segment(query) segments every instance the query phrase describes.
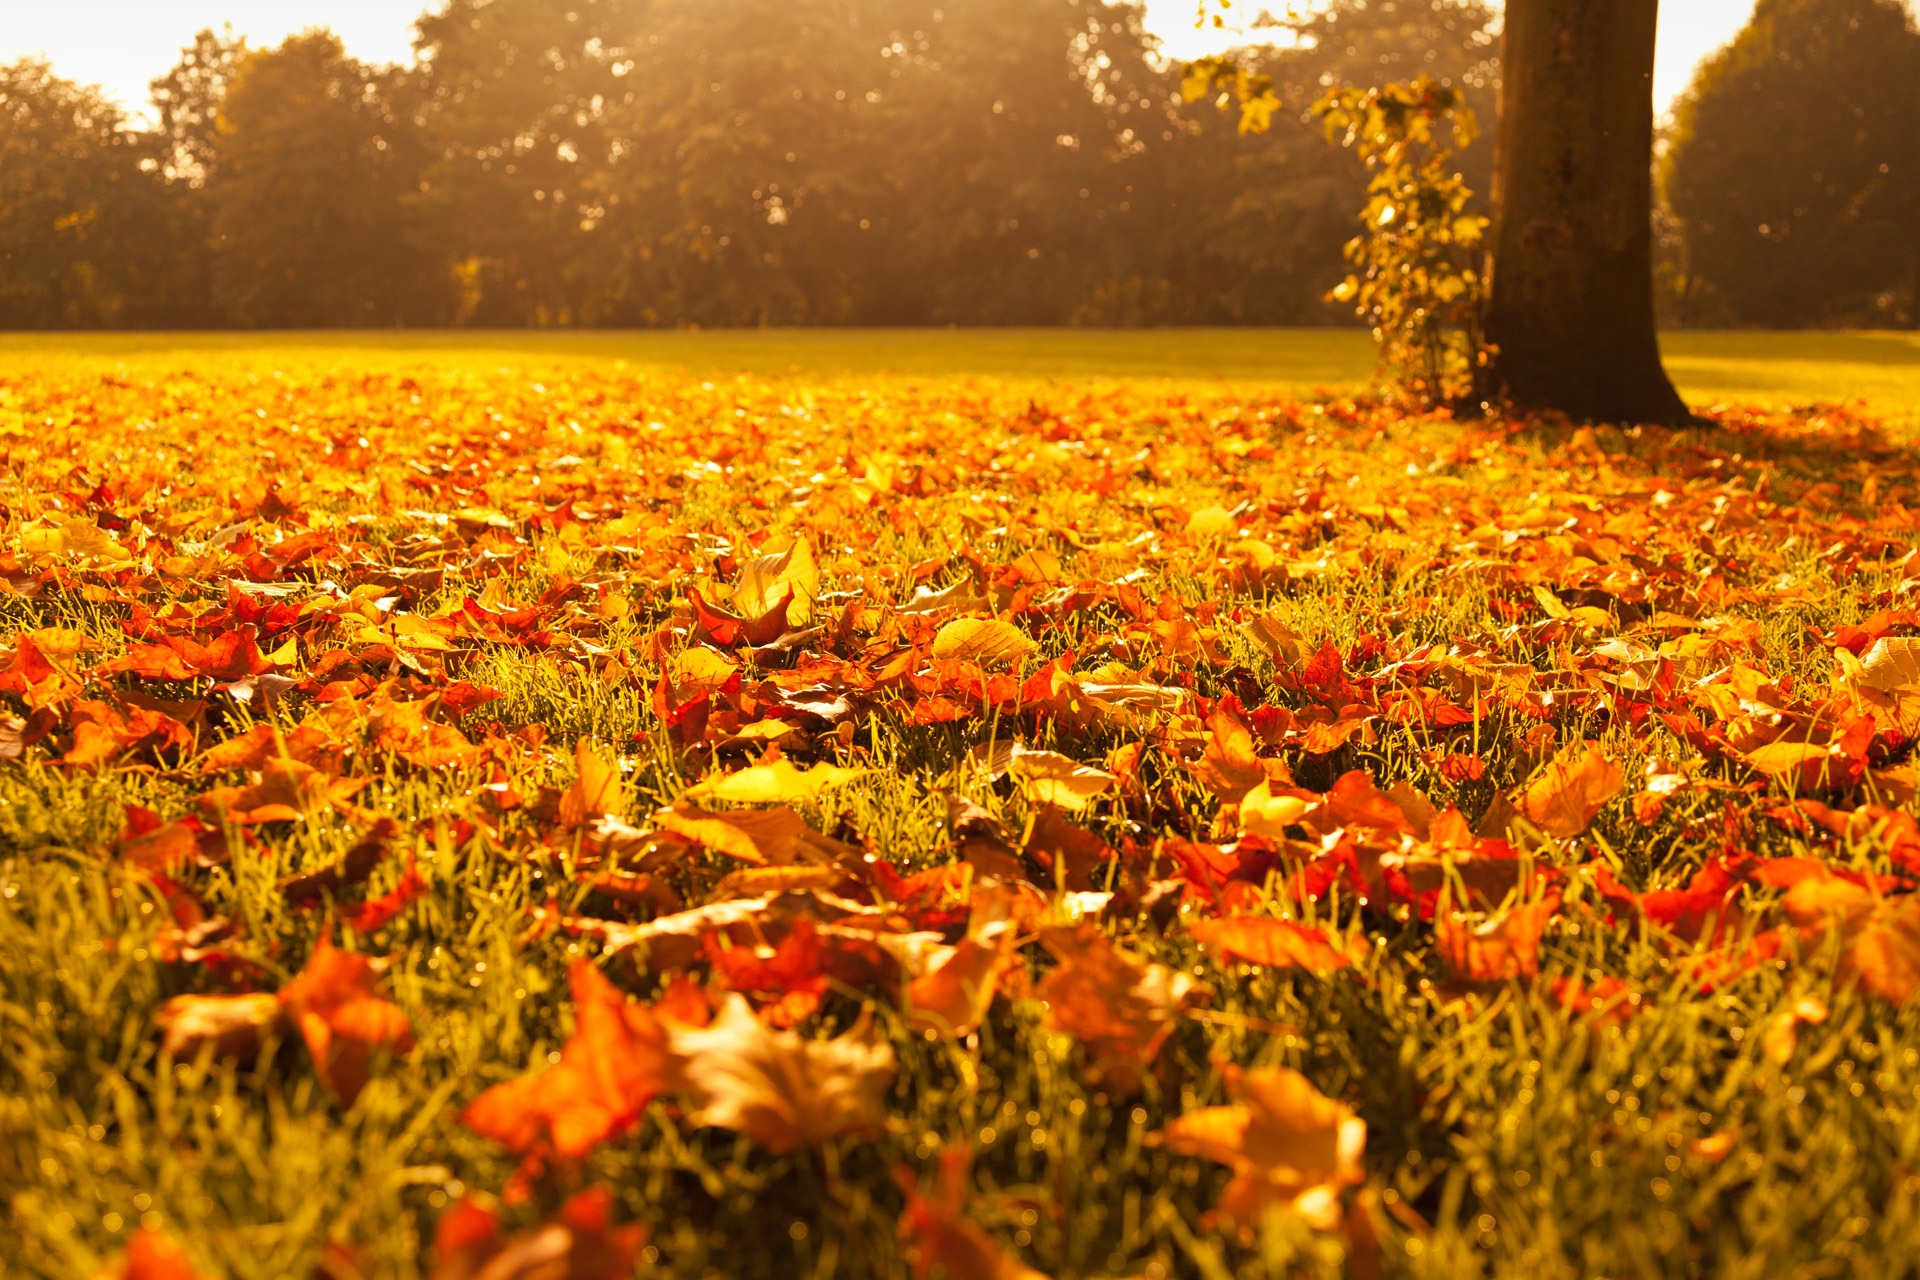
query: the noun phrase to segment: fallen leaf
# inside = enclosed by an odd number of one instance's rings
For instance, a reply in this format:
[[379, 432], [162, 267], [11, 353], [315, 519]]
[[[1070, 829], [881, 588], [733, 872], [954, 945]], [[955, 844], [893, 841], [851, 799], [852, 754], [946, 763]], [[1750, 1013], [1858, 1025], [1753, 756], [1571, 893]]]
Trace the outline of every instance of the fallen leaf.
[[133, 1233], [119, 1262], [100, 1274], [99, 1280], [200, 1280], [200, 1275], [185, 1252], [159, 1231], [142, 1226]]
[[786, 804], [811, 801], [828, 791], [863, 775], [864, 770], [826, 765], [803, 770], [783, 759], [769, 764], [756, 765], [702, 781], [684, 792], [685, 799], [700, 801], [718, 801], [747, 804]]
[[1176, 1118], [1161, 1131], [1161, 1140], [1169, 1150], [1226, 1164], [1235, 1173], [1217, 1205], [1223, 1216], [1250, 1226], [1268, 1204], [1289, 1204], [1316, 1228], [1331, 1229], [1341, 1221], [1340, 1192], [1365, 1180], [1360, 1163], [1366, 1140], [1366, 1125], [1350, 1108], [1321, 1094], [1302, 1074], [1282, 1067], [1245, 1072], [1229, 1069], [1228, 1085], [1234, 1104], [1200, 1109]]
[[1035, 995], [1047, 1004], [1046, 1026], [1074, 1037], [1084, 1049], [1091, 1080], [1125, 1094], [1136, 1091], [1171, 1031], [1180, 1012], [1209, 990], [1186, 973], [1143, 962], [1115, 947], [1093, 923], [1085, 922], [1073, 927], [1052, 926], [1041, 929], [1041, 941], [1059, 962], [1036, 986]]
[[797, 538], [784, 550], [755, 557], [743, 568], [733, 598], [735, 606], [749, 617], [765, 614], [783, 599], [788, 599], [784, 620], [789, 627], [805, 627], [813, 619], [814, 603], [820, 595], [821, 581], [812, 547], [805, 536]]
[[648, 1237], [646, 1225], [637, 1223], [616, 1229], [611, 1227], [612, 1193], [598, 1186], [577, 1193], [564, 1203], [554, 1221], [504, 1241], [498, 1217], [469, 1200], [462, 1200], [444, 1214], [436, 1228], [429, 1280], [625, 1280], [633, 1274], [636, 1256]]
[[1516, 805], [1520, 814], [1548, 834], [1565, 839], [1582, 834], [1602, 808], [1626, 788], [1625, 774], [1594, 743], [1587, 743], [1576, 753], [1551, 763], [1539, 779], [1520, 796]]
[[590, 961], [576, 961], [569, 976], [576, 1026], [557, 1063], [543, 1072], [489, 1087], [463, 1111], [462, 1120], [471, 1129], [521, 1154], [545, 1145], [564, 1158], [582, 1158], [597, 1145], [636, 1124], [648, 1103], [670, 1086], [675, 1069], [666, 1027], [648, 1007], [629, 1001]]
[[1367, 954], [1368, 944], [1359, 936], [1349, 939], [1331, 936], [1327, 930], [1272, 917], [1230, 917], [1198, 921], [1188, 930], [1197, 942], [1218, 949], [1237, 962], [1275, 968], [1301, 968], [1324, 974], [1347, 967]]
[[336, 1098], [350, 1106], [366, 1084], [375, 1054], [408, 1052], [413, 1042], [409, 1020], [398, 1006], [373, 994], [378, 972], [367, 956], [340, 950], [323, 934], [304, 969], [278, 994], [281, 1003], [306, 1043], [318, 1072]]
[[770, 1030], [755, 1014], [745, 998], [731, 994], [707, 1028], [670, 1028], [670, 1048], [679, 1062], [679, 1093], [688, 1103], [694, 1124], [733, 1129], [777, 1154], [843, 1137], [872, 1137], [886, 1130], [887, 1095], [896, 1071], [894, 1051], [875, 1033], [870, 1016], [864, 1015], [850, 1030], [831, 1040], [808, 1040], [790, 1031]]
[[971, 661], [986, 665], [1014, 662], [1037, 650], [1039, 645], [1011, 623], [996, 619], [956, 619], [944, 625], [936, 634], [931, 655], [938, 660]]
[[913, 1243], [913, 1274], [924, 1279], [941, 1272], [950, 1280], [1049, 1280], [1045, 1275], [1025, 1266], [1001, 1247], [983, 1229], [964, 1216], [965, 1190], [971, 1163], [971, 1152], [958, 1150], [942, 1153], [933, 1190], [924, 1193], [917, 1178], [905, 1171], [898, 1175], [908, 1195], [900, 1222], [900, 1235]]
[[620, 817], [623, 810], [619, 767], [615, 761], [588, 738], [582, 736], [576, 747], [576, 777], [561, 796], [558, 813], [561, 825], [568, 830], [582, 829], [603, 816]]

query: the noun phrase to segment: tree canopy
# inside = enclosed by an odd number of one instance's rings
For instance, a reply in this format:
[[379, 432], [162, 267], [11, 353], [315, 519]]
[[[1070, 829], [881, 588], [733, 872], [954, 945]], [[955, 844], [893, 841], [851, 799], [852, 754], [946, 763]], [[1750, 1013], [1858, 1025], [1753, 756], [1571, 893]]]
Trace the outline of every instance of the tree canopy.
[[1681, 223], [1684, 249], [1683, 314], [1691, 319], [1778, 327], [1815, 322], [1889, 326], [1914, 324], [1920, 273], [1920, 33], [1900, 0], [1760, 0], [1753, 21], [1731, 44], [1705, 65], [1679, 105], [1663, 176], [1670, 207]]

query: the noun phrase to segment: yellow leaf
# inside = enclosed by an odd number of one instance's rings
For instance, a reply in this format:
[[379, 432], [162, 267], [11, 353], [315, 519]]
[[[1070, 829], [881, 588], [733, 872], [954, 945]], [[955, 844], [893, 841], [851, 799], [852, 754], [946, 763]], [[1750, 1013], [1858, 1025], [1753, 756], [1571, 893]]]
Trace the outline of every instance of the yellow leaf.
[[1238, 525], [1235, 516], [1224, 507], [1212, 505], [1193, 513], [1186, 524], [1186, 533], [1198, 539], [1210, 539], [1222, 537], [1234, 531]]
[[606, 815], [619, 816], [622, 811], [620, 778], [618, 764], [589, 739], [582, 737], [576, 745], [577, 776], [562, 796], [559, 805], [559, 820], [565, 828], [577, 830]]
[[720, 653], [701, 646], [694, 646], [673, 654], [666, 662], [666, 673], [674, 685], [682, 689], [698, 689], [709, 692], [719, 689], [739, 670], [738, 665]]
[[823, 765], [803, 771], [784, 759], [769, 764], [752, 766], [717, 778], [708, 778], [685, 792], [687, 799], [736, 803], [788, 803], [808, 801], [863, 774], [862, 770]]
[[945, 624], [936, 635], [932, 650], [932, 657], [942, 660], [968, 660], [986, 664], [1015, 661], [1038, 649], [1038, 645], [1012, 624], [998, 619], [956, 619]]
[[785, 618], [790, 627], [802, 627], [811, 621], [821, 587], [818, 568], [810, 542], [803, 535], [782, 551], [757, 557], [743, 568], [734, 594], [734, 606], [749, 619], [763, 614], [777, 604], [791, 589], [792, 595]]
[[1037, 801], [1075, 810], [1084, 808], [1095, 798], [1104, 793], [1117, 781], [1114, 775], [1055, 752], [1016, 748], [1008, 762], [1008, 772], [1018, 780], [1026, 792]]
[[1323, 1095], [1300, 1073], [1279, 1067], [1243, 1073], [1229, 1072], [1229, 1091], [1238, 1099], [1233, 1105], [1200, 1109], [1177, 1118], [1161, 1132], [1161, 1141], [1174, 1152], [1213, 1160], [1234, 1169], [1235, 1176], [1221, 1195], [1220, 1210], [1238, 1222], [1253, 1223], [1267, 1204], [1289, 1203], [1317, 1228], [1330, 1229], [1340, 1220], [1338, 1192], [1365, 1179], [1360, 1163], [1366, 1140], [1366, 1124], [1349, 1107]]

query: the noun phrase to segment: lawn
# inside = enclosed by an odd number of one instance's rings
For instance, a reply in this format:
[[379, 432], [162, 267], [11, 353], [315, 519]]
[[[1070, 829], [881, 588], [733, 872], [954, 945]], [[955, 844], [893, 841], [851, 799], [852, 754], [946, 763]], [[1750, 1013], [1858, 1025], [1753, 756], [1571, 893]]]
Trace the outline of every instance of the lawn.
[[1355, 398], [1368, 353], [1347, 333], [769, 334], [0, 338], [0, 1272], [43, 1277], [882, 1277], [1464, 1277], [1913, 1276], [1920, 1262], [1920, 846], [1912, 740], [1920, 732], [1919, 465], [1895, 422], [1920, 406], [1920, 342], [1896, 335], [1678, 335], [1669, 358], [1707, 422], [1680, 432], [1413, 417]]
[[[473, 332], [328, 333], [285, 335], [182, 334], [0, 335], [0, 368], [19, 368], [69, 356], [189, 362], [242, 354], [270, 358], [297, 352], [307, 358], [386, 362], [446, 356], [470, 360], [485, 354], [536, 365], [551, 361], [625, 361], [630, 369], [713, 376], [804, 377], [892, 374], [913, 378], [1158, 379], [1244, 382], [1301, 393], [1362, 388], [1373, 369], [1372, 347], [1360, 330], [828, 330], [611, 332], [607, 333]], [[1680, 333], [1662, 339], [1671, 371], [1692, 404], [1859, 402], [1880, 413], [1910, 413], [1920, 407], [1920, 335], [1909, 333]]]

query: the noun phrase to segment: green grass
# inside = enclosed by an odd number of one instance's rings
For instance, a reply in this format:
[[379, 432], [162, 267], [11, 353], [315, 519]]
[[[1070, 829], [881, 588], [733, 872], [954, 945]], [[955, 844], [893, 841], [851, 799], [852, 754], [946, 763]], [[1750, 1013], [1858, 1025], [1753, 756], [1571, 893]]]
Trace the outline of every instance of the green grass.
[[[1592, 442], [1320, 410], [1279, 399], [1286, 387], [1362, 377], [1368, 357], [1350, 334], [770, 334], [0, 338], [0, 553], [18, 553], [20, 526], [106, 482], [128, 486], [127, 515], [206, 554], [192, 578], [73, 570], [36, 593], [0, 590], [0, 650], [29, 627], [74, 627], [121, 654], [130, 604], [220, 606], [231, 565], [203, 546], [263, 473], [304, 494], [315, 529], [355, 529], [367, 555], [328, 568], [343, 590], [426, 535], [447, 538], [448, 578], [412, 604], [425, 615], [498, 581], [526, 601], [563, 575], [603, 585], [633, 611], [591, 640], [635, 669], [608, 679], [600, 658], [476, 643], [450, 657], [446, 672], [501, 691], [466, 727], [547, 732], [549, 749], [515, 761], [522, 791], [567, 783], [577, 735], [623, 743], [632, 817], [674, 799], [709, 758], [677, 750], [653, 710], [650, 638], [716, 576], [709, 548], [804, 525], [824, 548], [828, 588], [906, 599], [905, 565], [936, 561], [941, 583], [965, 573], [962, 548], [1001, 568], [1036, 546], [1061, 553], [1071, 580], [1125, 581], [1151, 602], [1271, 613], [1318, 642], [1458, 643], [1546, 673], [1583, 663], [1614, 633], [1657, 645], [1625, 598], [1657, 577], [1659, 608], [1755, 621], [1758, 639], [1735, 655], [1815, 698], [1834, 670], [1827, 634], [1905, 596], [1920, 464], [1870, 432], [1786, 420]], [[1569, 1017], [1524, 979], [1467, 994], [1450, 987], [1424, 925], [1399, 914], [1292, 902], [1276, 889], [1270, 910], [1316, 910], [1375, 941], [1365, 963], [1332, 977], [1231, 966], [1144, 915], [1113, 922], [1130, 948], [1213, 984], [1207, 1019], [1182, 1022], [1139, 1097], [1090, 1086], [1071, 1038], [1048, 1031], [1036, 999], [1002, 999], [974, 1045], [907, 1034], [893, 992], [839, 992], [828, 1022], [875, 1001], [901, 1061], [884, 1136], [776, 1157], [724, 1130], [692, 1128], [665, 1103], [513, 1213], [528, 1226], [575, 1184], [605, 1185], [653, 1237], [640, 1274], [682, 1280], [822, 1280], [905, 1275], [895, 1173], [963, 1145], [977, 1150], [970, 1214], [1010, 1253], [1062, 1280], [1337, 1277], [1349, 1267], [1341, 1241], [1280, 1213], [1247, 1242], [1206, 1224], [1226, 1171], [1148, 1140], [1172, 1116], [1225, 1099], [1221, 1064], [1294, 1066], [1366, 1119], [1368, 1186], [1407, 1211], [1385, 1223], [1383, 1274], [1415, 1280], [1905, 1278], [1920, 1274], [1920, 1007], [1897, 1008], [1837, 980], [1830, 954], [1762, 966], [1703, 993], [1655, 930], [1583, 924], [1545, 939], [1546, 974], [1623, 977], [1643, 1002], [1622, 1024]], [[433, 1223], [463, 1191], [500, 1192], [517, 1162], [455, 1119], [478, 1091], [544, 1063], [572, 1026], [564, 973], [592, 945], [558, 933], [525, 939], [529, 906], [584, 898], [528, 814], [463, 844], [449, 828], [488, 779], [366, 752], [352, 767], [375, 780], [356, 802], [400, 819], [433, 889], [363, 947], [395, 957], [386, 990], [412, 1019], [418, 1044], [345, 1109], [329, 1099], [297, 1044], [247, 1069], [158, 1058], [153, 1013], [168, 996], [218, 989], [207, 971], [150, 954], [166, 901], [113, 853], [125, 802], [178, 816], [214, 784], [186, 754], [93, 773], [35, 752], [0, 769], [0, 1276], [93, 1277], [141, 1222], [183, 1241], [209, 1277], [424, 1276]], [[948, 859], [943, 793], [954, 789], [1021, 827], [1027, 800], [964, 767], [967, 748], [1010, 730], [978, 721], [918, 728], [886, 711], [861, 715], [851, 748], [822, 737], [811, 754], [875, 770], [806, 814], [912, 869]], [[1554, 867], [1605, 858], [1633, 885], [1678, 884], [1733, 839], [1763, 857], [1809, 853], [1885, 872], [1883, 836], [1828, 842], [1756, 816], [1789, 796], [1701, 791], [1642, 824], [1617, 800], [1588, 835], [1536, 849]], [[1673, 341], [1675, 369], [1726, 396], [1847, 399], [1877, 370], [1889, 407], [1920, 383], [1916, 340], [1884, 335], [1693, 335]], [[358, 828], [321, 811], [264, 827], [223, 866], [185, 873], [271, 989], [302, 966], [325, 922], [282, 901], [275, 880], [339, 860]], [[1541, 722], [1502, 708], [1469, 728], [1380, 721], [1378, 741], [1293, 765], [1317, 789], [1346, 767], [1415, 786], [1478, 817], [1540, 763], [1523, 738]], [[523, 515], [570, 491], [702, 549], [680, 563], [534, 531], [498, 568], [429, 515], [482, 504]], [[1217, 805], [1169, 748], [1154, 747], [1150, 814], [1105, 801], [1080, 820], [1113, 841], [1208, 831]], [[1185, 539], [1185, 514], [1218, 504], [1292, 559], [1354, 551], [1346, 572], [1236, 584], [1218, 547]], [[1557, 632], [1495, 608], [1530, 602], [1548, 553], [1586, 559], [1613, 623]], [[1600, 738], [1633, 776], [1689, 749], [1653, 717], [1631, 728], [1587, 698], [1550, 709], [1560, 739]], [[1222, 625], [1229, 665], [1155, 673], [1297, 709], [1303, 697], [1269, 653]], [[1044, 652], [1104, 662], [1125, 616], [1109, 602], [1043, 627]], [[887, 455], [954, 470], [870, 507], [844, 500], [850, 477]], [[1803, 997], [1831, 1008], [1784, 1067], [1765, 1055], [1759, 1030]], [[1095, 763], [1127, 735], [1047, 728], [1035, 740]], [[1488, 777], [1455, 786], [1429, 762], [1435, 749], [1478, 750]], [[725, 867], [709, 854], [667, 873], [690, 900]], [[1034, 429], [1036, 401], [1082, 432], [1065, 446]], [[1559, 533], [1595, 505], [1623, 516], [1615, 532]], [[643, 997], [656, 980], [623, 957], [608, 972]], [[315, 707], [295, 696], [273, 714], [289, 728]], [[293, 529], [248, 516], [263, 542]], [[789, 375], [763, 390], [726, 375]], [[437, 463], [465, 489], [428, 486]], [[1734, 1134], [1719, 1160], [1696, 1144]]]
[[[1327, 329], [1011, 330], [839, 330], [575, 332], [475, 331], [373, 333], [0, 335], [0, 367], [29, 367], [37, 360], [67, 356], [194, 360], [240, 355], [269, 359], [278, 354], [397, 360], [494, 356], [520, 361], [622, 361], [636, 370], [673, 370], [701, 376], [820, 376], [894, 374], [915, 378], [1165, 379], [1243, 382], [1296, 392], [1361, 388], [1371, 375], [1374, 357], [1364, 333]], [[1725, 401], [1769, 403], [1864, 402], [1880, 413], [1920, 411], [1920, 333], [1674, 333], [1662, 338], [1668, 365], [1683, 393], [1698, 407]]]

